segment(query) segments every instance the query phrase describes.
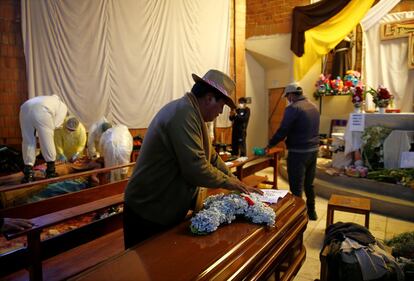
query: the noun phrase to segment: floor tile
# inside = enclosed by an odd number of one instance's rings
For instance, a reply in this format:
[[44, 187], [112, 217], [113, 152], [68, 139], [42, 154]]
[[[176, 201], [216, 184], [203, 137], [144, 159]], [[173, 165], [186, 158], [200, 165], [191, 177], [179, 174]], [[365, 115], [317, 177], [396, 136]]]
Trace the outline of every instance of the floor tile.
[[[297, 275], [297, 278], [306, 278], [301, 280], [312, 280], [319, 279], [320, 275], [320, 263], [319, 258], [315, 258], [308, 256], [307, 255], [305, 262], [302, 267], [299, 271]], [[296, 277], [294, 280], [296, 281]]]

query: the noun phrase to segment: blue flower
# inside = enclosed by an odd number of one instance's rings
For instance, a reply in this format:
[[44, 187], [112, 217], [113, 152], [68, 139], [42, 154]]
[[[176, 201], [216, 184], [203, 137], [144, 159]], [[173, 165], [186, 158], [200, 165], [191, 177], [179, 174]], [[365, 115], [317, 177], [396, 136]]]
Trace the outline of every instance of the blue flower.
[[204, 202], [203, 209], [192, 218], [190, 228], [193, 233], [201, 235], [215, 231], [218, 227], [220, 225], [224, 223], [230, 224], [238, 216], [242, 216], [257, 224], [264, 224], [268, 226], [274, 226], [276, 216], [274, 210], [260, 201], [256, 194], [250, 194], [249, 197], [254, 203], [253, 205], [249, 205], [242, 195], [234, 194], [219, 194], [208, 197]]

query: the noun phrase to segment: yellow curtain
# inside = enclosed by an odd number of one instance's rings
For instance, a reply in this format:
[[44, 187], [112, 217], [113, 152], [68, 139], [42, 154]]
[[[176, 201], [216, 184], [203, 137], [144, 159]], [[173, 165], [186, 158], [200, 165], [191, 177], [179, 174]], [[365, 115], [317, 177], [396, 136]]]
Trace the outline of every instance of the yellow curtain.
[[305, 36], [304, 53], [302, 57], [298, 57], [294, 54], [294, 77], [296, 81], [302, 79], [303, 77], [319, 58], [326, 54], [338, 44], [341, 40], [345, 38], [366, 14], [374, 2], [374, 0], [351, 0], [351, 2], [347, 5], [336, 15], [325, 22], [305, 32]]

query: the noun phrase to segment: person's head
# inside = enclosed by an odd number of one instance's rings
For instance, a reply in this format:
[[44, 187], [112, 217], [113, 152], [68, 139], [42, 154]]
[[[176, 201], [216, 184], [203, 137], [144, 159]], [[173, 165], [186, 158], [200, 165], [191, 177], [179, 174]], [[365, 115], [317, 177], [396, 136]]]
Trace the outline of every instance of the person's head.
[[79, 125], [79, 120], [75, 117], [71, 116], [73, 117], [69, 117], [66, 121], [66, 122], [65, 126], [67, 130], [73, 132], [71, 131], [76, 131]]
[[106, 130], [107, 130], [112, 127], [112, 124], [108, 122], [105, 122], [101, 124], [101, 130], [103, 134]]
[[196, 97], [199, 103], [201, 113], [205, 122], [213, 121], [223, 110], [225, 104], [232, 108], [236, 108], [231, 96], [235, 88], [235, 84], [231, 78], [225, 74], [217, 70], [209, 70], [202, 78], [193, 73], [192, 76], [195, 82], [191, 91]]
[[246, 106], [247, 100], [245, 97], [242, 97], [238, 99], [239, 106], [240, 108], [244, 108]]
[[289, 102], [293, 102], [303, 95], [303, 91], [301, 87], [296, 83], [289, 83], [285, 88], [284, 93], [284, 97], [286, 97]]

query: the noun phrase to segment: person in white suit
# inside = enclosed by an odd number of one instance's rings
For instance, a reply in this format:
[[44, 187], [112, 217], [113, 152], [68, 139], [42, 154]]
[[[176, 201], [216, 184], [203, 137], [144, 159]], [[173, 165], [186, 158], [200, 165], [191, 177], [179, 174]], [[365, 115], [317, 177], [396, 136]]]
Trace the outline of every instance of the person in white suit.
[[102, 151], [100, 151], [99, 146], [100, 140], [103, 133], [108, 129], [112, 127], [111, 123], [109, 123], [105, 117], [103, 117], [97, 121], [90, 126], [88, 133], [87, 150], [89, 158], [94, 159], [99, 158], [101, 155]]
[[[115, 125], [104, 132], [101, 137], [99, 147], [103, 154], [105, 167], [109, 167], [126, 164], [130, 163], [130, 159], [133, 147], [133, 138], [127, 127], [124, 125]], [[128, 171], [128, 167], [124, 168], [111, 171], [111, 181], [119, 180], [126, 178]]]
[[52, 95], [50, 96], [38, 96], [30, 99], [23, 103], [20, 108], [20, 114], [19, 118], [22, 136], [22, 148], [23, 160], [25, 165], [24, 170], [24, 178], [22, 179], [22, 183], [33, 181], [34, 179], [33, 165], [35, 164], [36, 156], [36, 132], [38, 136], [41, 153], [47, 164], [46, 174], [46, 178], [57, 177], [55, 170], [56, 150], [54, 140], [54, 131], [63, 124], [68, 111], [67, 107], [57, 95]]

